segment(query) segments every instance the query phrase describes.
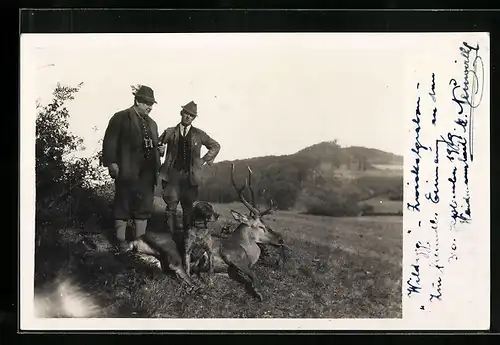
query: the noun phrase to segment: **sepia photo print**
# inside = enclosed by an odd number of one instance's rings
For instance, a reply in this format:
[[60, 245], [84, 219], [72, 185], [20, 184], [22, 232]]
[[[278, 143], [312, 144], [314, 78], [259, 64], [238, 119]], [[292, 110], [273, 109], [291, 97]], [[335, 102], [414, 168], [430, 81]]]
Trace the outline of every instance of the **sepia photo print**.
[[[22, 35], [22, 145], [23, 164], [35, 173], [29, 175], [23, 193], [26, 202], [33, 201], [31, 224], [21, 228], [23, 255], [34, 257], [34, 267], [22, 267], [21, 287], [30, 319], [56, 318], [61, 326], [64, 319], [95, 320], [91, 327], [121, 328], [120, 319], [170, 319], [157, 327], [178, 328], [214, 327], [215, 318], [231, 320], [219, 323], [216, 329], [239, 328], [234, 320], [297, 319], [322, 320], [385, 319], [402, 320], [408, 278], [403, 271], [403, 251], [406, 180], [413, 181], [407, 165], [409, 114], [414, 112], [413, 83], [408, 60], [414, 49], [409, 38], [402, 35], [350, 34], [76, 34]], [[131, 321], [129, 328], [144, 327]], [[181, 319], [189, 324], [173, 323]]]

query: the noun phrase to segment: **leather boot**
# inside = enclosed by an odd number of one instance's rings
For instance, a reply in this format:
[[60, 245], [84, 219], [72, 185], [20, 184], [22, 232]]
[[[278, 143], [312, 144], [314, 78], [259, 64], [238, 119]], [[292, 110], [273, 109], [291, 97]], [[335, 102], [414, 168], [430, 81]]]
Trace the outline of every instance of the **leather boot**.
[[115, 220], [115, 235], [118, 243], [118, 247], [117, 249], [122, 252], [126, 252], [130, 250], [131, 248], [131, 244], [126, 241], [126, 235], [127, 221], [123, 220]]
[[176, 225], [177, 207], [177, 203], [170, 203], [166, 205], [165, 214], [167, 226], [167, 230], [173, 235], [176, 231]]
[[183, 232], [186, 233], [190, 229], [192, 224], [191, 219], [192, 208], [187, 208], [183, 210], [183, 218], [182, 216], [183, 222]]
[[146, 233], [147, 223], [148, 222], [145, 218], [144, 220], [137, 219], [134, 220], [135, 226], [135, 236], [134, 236], [136, 239]]

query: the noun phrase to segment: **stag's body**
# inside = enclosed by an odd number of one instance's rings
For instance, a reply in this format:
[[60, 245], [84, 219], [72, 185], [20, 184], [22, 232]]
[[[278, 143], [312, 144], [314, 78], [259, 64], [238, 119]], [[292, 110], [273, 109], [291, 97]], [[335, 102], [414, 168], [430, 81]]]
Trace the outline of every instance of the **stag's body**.
[[[234, 181], [234, 165], [232, 165], [231, 172], [231, 180], [238, 194], [240, 201], [247, 207], [250, 212], [248, 216], [231, 209], [232, 216], [240, 223], [230, 236], [226, 239], [222, 240], [219, 246], [214, 246], [212, 253], [215, 262], [219, 262], [218, 257], [227, 265], [227, 271], [230, 277], [233, 272], [250, 284], [250, 286], [258, 298], [262, 300], [262, 295], [260, 292], [259, 282], [252, 268], [259, 259], [261, 251], [257, 243], [269, 244], [283, 248], [284, 245], [282, 236], [268, 227], [262, 219], [262, 217], [273, 212], [274, 203], [270, 199], [270, 207], [263, 212], [259, 211], [255, 204], [252, 190], [250, 184], [252, 171], [248, 167], [249, 177], [242, 188], [238, 188]], [[244, 187], [249, 187], [252, 194], [252, 203], [248, 202], [243, 195]]]
[[[256, 236], [260, 233], [256, 228], [248, 225], [248, 223], [259, 224], [261, 220], [250, 219], [244, 215], [235, 211], [231, 211], [236, 220], [242, 221], [228, 238], [220, 240], [214, 238], [214, 244], [211, 249], [212, 263], [211, 269], [212, 273], [209, 274], [226, 272], [231, 276], [237, 275], [250, 284], [252, 290], [258, 298], [262, 300], [262, 295], [260, 291], [260, 283], [252, 269], [259, 259], [261, 254], [261, 250], [257, 243], [262, 243], [271, 244], [277, 246], [284, 246], [278, 233], [273, 232], [268, 236], [262, 237]], [[210, 262], [206, 253], [201, 258], [197, 258], [191, 265], [191, 270], [199, 274], [201, 272], [210, 272]]]
[[230, 261], [236, 259], [247, 259], [251, 268], [258, 261], [261, 251], [257, 243], [251, 227], [241, 222], [234, 231], [229, 237], [229, 238], [222, 242], [222, 246], [220, 248], [220, 254], [224, 261]]
[[[213, 259], [212, 272], [226, 272], [234, 278], [233, 273], [239, 277], [244, 279], [246, 283], [250, 283], [250, 287], [257, 297], [262, 300], [262, 295], [260, 291], [260, 284], [252, 268], [259, 259], [261, 252], [258, 243], [271, 245], [281, 247], [282, 258], [284, 259], [284, 244], [282, 235], [274, 231], [263, 222], [263, 216], [274, 212], [274, 204], [270, 199], [270, 207], [261, 213], [255, 204], [253, 194], [250, 184], [252, 171], [248, 167], [249, 177], [242, 188], [237, 188], [234, 179], [234, 165], [232, 165], [231, 174], [231, 180], [238, 194], [239, 199], [250, 211], [250, 215], [246, 215], [231, 209], [231, 214], [239, 224], [228, 238], [220, 240], [214, 238], [213, 245], [210, 251]], [[205, 272], [210, 269], [209, 258], [206, 252], [199, 258], [192, 258], [191, 270], [196, 273]], [[243, 195], [243, 191], [245, 187], [249, 188], [252, 196], [251, 203], [246, 200]]]
[[162, 271], [165, 272], [169, 269], [174, 272], [179, 279], [184, 282], [190, 287], [194, 286], [192, 281], [183, 268], [181, 255], [180, 255], [175, 242], [173, 239], [171, 234], [167, 233], [159, 233], [149, 232], [132, 241], [132, 246], [136, 252], [153, 256], [160, 261]]

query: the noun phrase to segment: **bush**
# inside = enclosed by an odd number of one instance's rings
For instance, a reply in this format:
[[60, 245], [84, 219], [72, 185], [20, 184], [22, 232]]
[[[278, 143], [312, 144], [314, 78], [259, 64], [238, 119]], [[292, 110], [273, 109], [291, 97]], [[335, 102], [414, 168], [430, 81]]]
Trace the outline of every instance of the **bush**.
[[321, 183], [315, 185], [307, 184], [304, 189], [303, 195], [300, 202], [304, 205], [307, 214], [341, 217], [342, 216], [356, 216], [360, 214], [362, 210], [358, 202], [361, 196], [362, 191], [354, 184], [347, 181], [332, 179], [326, 180], [321, 178]]
[[307, 213], [316, 215], [335, 216], [357, 216], [373, 213], [373, 207], [368, 204], [362, 202], [376, 196], [386, 195], [397, 200], [402, 200], [402, 177], [384, 176], [363, 176], [353, 180], [341, 179], [330, 176], [321, 173], [317, 173], [303, 184], [302, 197], [299, 198], [299, 204], [303, 205]]
[[356, 203], [346, 203], [332, 198], [332, 199], [325, 201], [318, 201], [318, 200], [311, 202], [307, 205], [306, 213], [313, 215], [317, 215], [337, 217], [350, 216], [356, 216], [360, 215], [361, 210], [360, 206]]
[[374, 207], [372, 205], [366, 204], [362, 204], [360, 208], [361, 214], [362, 215], [369, 215], [373, 213], [374, 211]]
[[84, 149], [82, 139], [72, 134], [69, 130], [69, 113], [66, 107], [66, 103], [74, 99], [74, 95], [79, 91], [84, 83], [80, 83], [77, 87], [66, 86], [58, 84], [53, 93], [53, 98], [51, 102], [44, 106], [37, 102], [36, 135], [36, 161], [35, 165], [36, 179], [36, 232], [37, 244], [40, 245], [42, 238], [47, 239], [51, 237], [51, 229], [58, 227], [80, 226], [91, 217], [96, 217], [100, 219], [109, 219], [109, 197], [106, 193], [96, 194], [95, 186], [107, 180], [103, 169], [100, 165], [101, 152], [96, 153], [90, 157], [78, 158], [74, 154]]
[[386, 195], [390, 200], [401, 201], [403, 200], [403, 176], [363, 176], [356, 179], [355, 182], [362, 190], [369, 191], [374, 196]]

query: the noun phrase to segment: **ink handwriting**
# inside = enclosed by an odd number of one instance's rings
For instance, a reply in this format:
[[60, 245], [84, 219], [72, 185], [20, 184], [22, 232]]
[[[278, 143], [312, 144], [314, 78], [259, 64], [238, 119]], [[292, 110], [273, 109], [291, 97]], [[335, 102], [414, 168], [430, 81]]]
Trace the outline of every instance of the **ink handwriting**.
[[432, 287], [436, 289], [436, 292], [430, 294], [430, 299], [428, 299], [432, 302], [435, 298], [439, 300], [441, 299], [442, 293], [441, 294], [442, 277], [438, 277], [437, 282], [437, 284], [433, 283], [432, 282]]
[[420, 269], [419, 265], [413, 264], [412, 265], [413, 271], [411, 272], [411, 276], [406, 283], [410, 286], [407, 289], [408, 293], [406, 294], [410, 297], [412, 293], [420, 293], [421, 288], [420, 279]]
[[430, 201], [435, 204], [439, 203], [439, 167], [437, 164], [435, 167], [435, 176], [434, 189], [432, 192], [428, 193], [425, 195], [426, 199]]
[[[477, 108], [482, 100], [484, 84], [484, 66], [482, 58], [479, 55], [479, 44], [474, 47], [463, 41], [463, 45], [459, 49], [464, 59], [464, 85], [462, 98], [465, 99], [468, 105], [473, 108]], [[471, 78], [472, 84], [470, 90], [473, 92], [469, 93], [469, 78]], [[472, 69], [470, 66], [471, 52], [473, 55]], [[478, 96], [479, 100], [475, 101], [473, 96]]]
[[451, 246], [451, 254], [448, 259], [448, 262], [449, 264], [452, 259], [457, 260], [458, 260], [458, 257], [456, 253], [457, 248], [456, 241], [454, 238], [452, 245]]
[[[423, 150], [431, 150], [431, 148], [424, 145], [420, 142], [421, 121], [420, 98], [419, 96], [417, 100], [417, 105], [415, 111], [415, 115], [413, 119], [412, 117], [412, 122], [416, 125], [414, 131], [415, 136], [415, 140], [411, 151], [415, 156], [414, 163], [410, 172], [413, 176], [414, 184], [414, 203], [407, 203], [407, 208], [408, 210], [420, 212], [420, 174], [420, 162], [422, 158], [420, 151]], [[419, 84], [417, 84], [417, 89], [419, 88]]]
[[436, 102], [435, 84], [435, 73], [432, 73], [432, 79], [431, 88], [431, 92], [429, 92], [429, 94], [431, 97], [434, 103]]
[[[473, 161], [473, 132], [474, 110], [479, 107], [483, 97], [484, 83], [484, 65], [482, 57], [479, 54], [479, 44], [473, 46], [464, 41], [462, 45], [459, 49], [461, 55], [464, 59], [464, 64], [463, 73], [464, 77], [463, 86], [460, 86], [455, 79], [450, 80], [450, 84], [453, 83], [454, 87], [452, 92], [453, 100], [460, 108], [458, 114], [461, 115], [464, 109], [464, 105], [468, 105], [468, 114], [464, 115], [470, 119], [468, 121], [460, 120], [463, 125], [468, 126], [469, 142], [469, 148], [470, 160]], [[461, 99], [456, 99], [455, 89], [462, 89]]]
[[[409, 236], [422, 235], [414, 242], [415, 259], [410, 265], [409, 276], [406, 282], [407, 296], [421, 295], [428, 303], [442, 300], [445, 266], [453, 261], [458, 260], [456, 239], [450, 244], [457, 223], [469, 223], [471, 219], [471, 197], [469, 189], [469, 181], [470, 165], [473, 159], [473, 124], [474, 110], [481, 104], [484, 84], [484, 65], [479, 53], [479, 46], [465, 42], [458, 48], [463, 61], [463, 72], [460, 78], [446, 78], [450, 81], [441, 94], [440, 80], [435, 72], [431, 73], [430, 84], [426, 87], [428, 96], [417, 95], [416, 105], [412, 119], [412, 143], [410, 149], [410, 178], [406, 183], [409, 193], [406, 202], [406, 210], [415, 211], [415, 228], [420, 231], [408, 231]], [[447, 102], [451, 101], [452, 108], [440, 108], [443, 99]], [[452, 115], [447, 129], [446, 124], [448, 112]], [[425, 311], [425, 305], [419, 303], [420, 309]], [[428, 210], [430, 218], [425, 219]], [[421, 88], [418, 82], [417, 91]]]

